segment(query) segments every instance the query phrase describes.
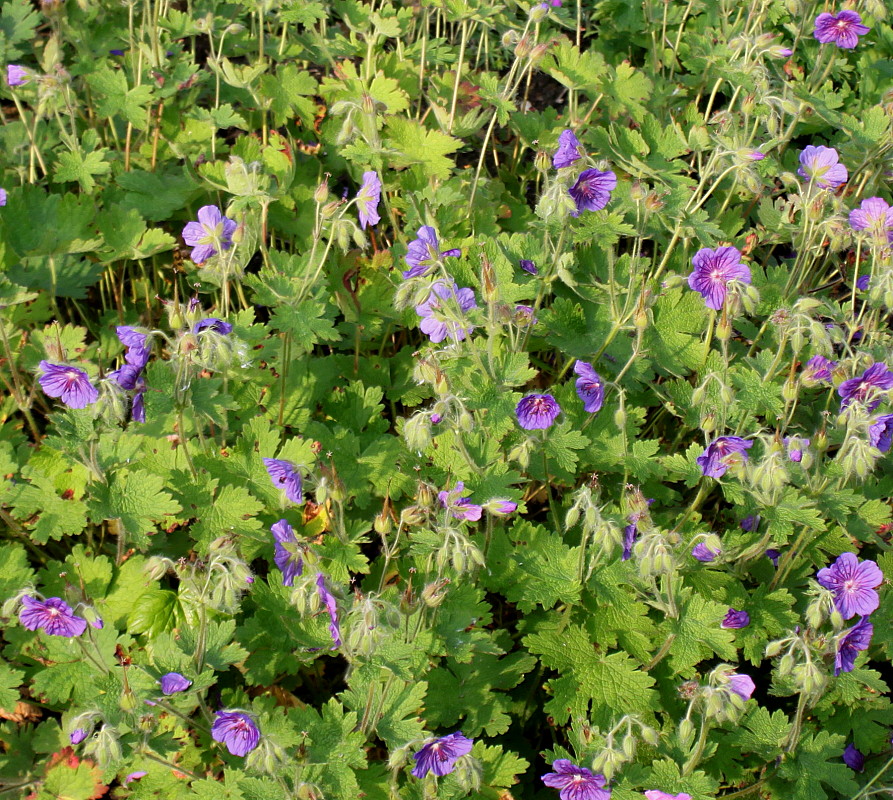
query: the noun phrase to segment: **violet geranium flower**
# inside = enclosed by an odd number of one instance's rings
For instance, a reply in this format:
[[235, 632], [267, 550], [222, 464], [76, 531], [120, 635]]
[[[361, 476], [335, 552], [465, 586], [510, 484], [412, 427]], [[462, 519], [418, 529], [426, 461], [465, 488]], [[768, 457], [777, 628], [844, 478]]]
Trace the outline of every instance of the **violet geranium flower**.
[[333, 641], [333, 650], [341, 646], [342, 642], [340, 634], [340, 628], [336, 600], [326, 587], [324, 573], [320, 572], [317, 574], [316, 583], [319, 596], [326, 608], [328, 614], [330, 618], [329, 631]]
[[198, 264], [206, 261], [223, 250], [228, 250], [232, 245], [232, 236], [238, 226], [236, 221], [224, 216], [217, 205], [206, 205], [199, 209], [197, 216], [198, 221], [191, 221], [187, 223], [182, 232], [182, 236], [185, 243], [193, 248], [190, 256], [193, 262]]
[[[858, 209], [853, 209], [849, 215], [850, 226], [857, 231], [867, 231], [877, 239], [888, 242], [893, 241], [893, 207], [889, 206], [881, 197], [872, 197], [863, 200]], [[867, 289], [867, 284], [863, 287], [858, 287], [863, 290]]]
[[79, 744], [87, 738], [88, 732], [85, 728], [78, 728], [70, 732], [69, 737], [71, 745], [75, 745]]
[[143, 770], [139, 770], [128, 774], [123, 781], [123, 785], [127, 786], [131, 783], [141, 779], [146, 776], [149, 772]]
[[68, 638], [82, 635], [86, 629], [87, 624], [86, 620], [74, 614], [72, 609], [61, 598], [53, 597], [41, 601], [25, 594], [22, 598], [23, 607], [19, 614], [19, 620], [26, 629], [33, 631], [42, 629], [49, 635], [63, 636]]
[[192, 685], [192, 681], [186, 678], [182, 674], [175, 672], [171, 672], [162, 676], [160, 680], [161, 690], [164, 695], [170, 695], [185, 691]]
[[19, 65], [11, 64], [7, 66], [7, 83], [9, 87], [17, 87], [26, 84], [30, 77], [28, 70]]
[[800, 166], [797, 172], [800, 176], [809, 180], [816, 186], [823, 189], [835, 189], [847, 181], [848, 175], [846, 167], [839, 163], [839, 155], [835, 149], [823, 146], [815, 146], [809, 145], [799, 155]]
[[709, 547], [705, 542], [699, 542], [692, 548], [691, 555], [697, 560], [703, 563], [711, 563], [721, 554], [721, 550]]
[[116, 326], [116, 333], [121, 343], [126, 348], [125, 363], [136, 367], [140, 369], [144, 368], [150, 356], [149, 334], [132, 326]]
[[430, 226], [421, 226], [417, 232], [417, 238], [409, 243], [404, 261], [410, 268], [402, 273], [404, 279], [426, 275], [430, 273], [444, 257], [457, 257], [461, 255], [461, 249], [451, 249], [440, 252], [438, 239], [436, 230]]
[[380, 220], [380, 216], [377, 210], [380, 200], [382, 186], [381, 181], [376, 171], [366, 171], [363, 175], [363, 181], [356, 199], [361, 228], [365, 229], [369, 225], [376, 225]]
[[644, 792], [644, 794], [647, 800], [691, 800], [691, 796], [684, 792], [672, 795], [668, 793], [658, 790], [649, 790]]
[[302, 485], [301, 476], [296, 467], [290, 461], [270, 458], [262, 458], [264, 465], [274, 485], [285, 490], [286, 497], [292, 502], [298, 505], [303, 504]]
[[834, 593], [835, 605], [845, 620], [857, 615], [867, 616], [876, 610], [879, 604], [878, 592], [874, 591], [883, 581], [883, 574], [875, 562], [870, 560], [860, 561], [854, 553], [846, 552], [839, 556], [831, 566], [821, 569], [817, 574], [817, 580], [820, 585]]
[[8, 194], [5, 188], [0, 187], [0, 207], [3, 207], [7, 205], [8, 198]]
[[520, 259], [519, 264], [520, 268], [524, 271], [534, 276], [538, 274], [538, 269], [534, 261], [527, 259]]
[[471, 288], [458, 288], [454, 282], [450, 285], [443, 281], [438, 281], [433, 284], [431, 293], [426, 301], [415, 308], [416, 313], [421, 317], [420, 330], [429, 336], [433, 343], [439, 343], [448, 337], [456, 342], [464, 340], [474, 329], [474, 325], [456, 321], [457, 310], [463, 314], [478, 306]]
[[869, 427], [869, 443], [874, 447], [884, 453], [889, 452], [890, 448], [893, 443], [893, 414], [879, 415]]
[[260, 739], [260, 732], [254, 721], [246, 713], [231, 711], [218, 711], [211, 729], [212, 738], [216, 741], [225, 744], [230, 754], [243, 757], [256, 748]]
[[749, 626], [750, 622], [750, 618], [748, 612], [743, 610], [739, 611], [730, 607], [721, 624], [721, 628], [728, 629], [739, 629]]
[[601, 378], [595, 371], [590, 363], [577, 360], [574, 365], [574, 372], [579, 376], [576, 381], [576, 390], [578, 397], [584, 402], [584, 410], [588, 413], [596, 413], [602, 408], [604, 397], [604, 384]]
[[842, 757], [845, 764], [855, 771], [860, 772], [864, 771], [864, 765], [865, 759], [863, 754], [857, 749], [853, 743], [849, 743], [843, 752]]
[[838, 640], [835, 656], [835, 677], [842, 672], [850, 672], [854, 669], [855, 661], [859, 652], [868, 649], [873, 633], [873, 627], [867, 616], [863, 616], [857, 624], [843, 633]]
[[746, 451], [752, 447], [753, 442], [736, 436], [720, 436], [707, 446], [703, 454], [697, 457], [696, 462], [700, 465], [704, 476], [717, 478], [722, 477], [730, 466], [737, 460], [746, 461], [748, 457]]
[[862, 18], [857, 12], [847, 9], [834, 14], [825, 12], [818, 15], [814, 23], [814, 37], [821, 43], [832, 43], [842, 49], [854, 49], [857, 45], [859, 36], [867, 34], [870, 28], [862, 24]]
[[837, 367], [837, 362], [832, 361], [820, 355], [816, 355], [809, 359], [804, 368], [801, 374], [801, 381], [806, 385], [814, 385], [820, 383], [831, 383], [832, 377], [832, 371]]
[[729, 673], [729, 686], [730, 690], [746, 701], [750, 698], [755, 688], [755, 683], [748, 675], [735, 673]]
[[784, 437], [783, 443], [786, 448], [789, 460], [798, 463], [802, 461], [804, 450], [810, 446], [810, 439], [802, 437]]
[[281, 519], [270, 527], [274, 537], [274, 544], [275, 550], [274, 559], [277, 566], [282, 573], [282, 585], [288, 587], [293, 586], [294, 578], [300, 576], [303, 571], [303, 563], [293, 529], [285, 519]]
[[580, 150], [581, 144], [571, 129], [566, 129], [559, 135], [559, 146], [553, 157], [553, 168], [558, 169], [570, 166], [581, 158]]
[[82, 369], [68, 365], [51, 363], [44, 360], [39, 363], [42, 373], [38, 380], [43, 390], [48, 396], [61, 399], [64, 404], [73, 409], [82, 409], [96, 402], [98, 398], [98, 391], [92, 384], [87, 373]]
[[611, 171], [602, 171], [593, 168], [582, 171], [576, 182], [569, 192], [576, 205], [576, 210], [571, 212], [571, 216], [578, 217], [582, 211], [596, 211], [604, 208], [610, 200], [611, 192], [616, 188], [617, 182], [616, 174]]
[[692, 259], [693, 271], [688, 278], [689, 287], [703, 296], [707, 307], [716, 310], [721, 309], [726, 297], [729, 283], [734, 280], [744, 284], [751, 284], [751, 273], [748, 267], [741, 262], [742, 254], [736, 247], [726, 246], [715, 249], [704, 248], [698, 251]]
[[557, 417], [561, 412], [560, 406], [552, 395], [546, 394], [530, 394], [521, 399], [517, 404], [515, 413], [519, 424], [523, 429], [528, 430], [546, 429], [552, 425]]
[[211, 317], [205, 318], [195, 323], [192, 332], [197, 334], [205, 330], [209, 330], [222, 335], [228, 335], [232, 332], [233, 328], [232, 324], [218, 318]]
[[135, 380], [135, 392], [132, 399], [131, 415], [133, 420], [139, 423], [146, 423], [145, 403], [144, 398], [147, 386], [144, 378], [140, 376]]
[[841, 383], [838, 387], [837, 391], [842, 400], [840, 407], [842, 411], [855, 400], [865, 403], [868, 411], [876, 410], [881, 401], [879, 395], [893, 388], [893, 372], [889, 371], [885, 363], [878, 362], [870, 366], [859, 378], [852, 378]]
[[442, 507], [449, 510], [451, 515], [458, 520], [474, 521], [480, 520], [483, 509], [483, 506], [471, 503], [468, 497], [461, 496], [464, 491], [464, 482], [459, 481], [452, 490], [439, 492], [438, 498]]
[[418, 778], [424, 778], [429, 772], [440, 777], [444, 776], [452, 772], [458, 759], [472, 751], [473, 741], [458, 731], [446, 736], [435, 739], [427, 743], [413, 756], [416, 762], [411, 774]]
[[552, 763], [553, 772], [548, 773], [541, 778], [545, 785], [551, 788], [559, 789], [559, 800], [609, 800], [611, 792], [604, 788], [607, 782], [604, 776], [600, 774], [593, 774], [589, 769], [577, 766], [567, 759], [557, 759]]

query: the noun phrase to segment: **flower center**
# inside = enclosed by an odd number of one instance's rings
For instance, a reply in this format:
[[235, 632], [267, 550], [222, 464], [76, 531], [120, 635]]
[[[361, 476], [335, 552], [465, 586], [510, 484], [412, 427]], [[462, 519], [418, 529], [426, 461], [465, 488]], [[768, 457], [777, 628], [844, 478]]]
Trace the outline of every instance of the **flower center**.
[[844, 582], [843, 587], [844, 591], [851, 593], [856, 590], [856, 582], [853, 578]]
[[79, 373], [73, 370], [65, 372], [65, 376], [69, 384], [77, 383], [80, 377]]

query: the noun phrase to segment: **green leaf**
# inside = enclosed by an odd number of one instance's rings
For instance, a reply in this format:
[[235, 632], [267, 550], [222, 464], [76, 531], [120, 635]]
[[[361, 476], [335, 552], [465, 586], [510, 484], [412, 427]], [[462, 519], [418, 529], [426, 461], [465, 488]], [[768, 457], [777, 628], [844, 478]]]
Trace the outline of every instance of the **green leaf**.
[[34, 41], [34, 33], [41, 21], [41, 17], [29, 0], [6, 0], [0, 13], [0, 62], [7, 64], [14, 62], [26, 52], [17, 46], [22, 43]]
[[677, 618], [669, 618], [659, 628], [664, 637], [674, 637], [669, 656], [669, 663], [674, 673], [686, 678], [692, 677], [695, 672], [694, 667], [703, 660], [715, 655], [724, 660], [735, 660], [737, 652], [732, 643], [734, 638], [732, 631], [719, 627], [728, 608], [685, 590], [689, 594], [688, 599], [683, 602]]
[[58, 183], [77, 181], [84, 192], [91, 193], [96, 184], [94, 176], [107, 175], [111, 169], [111, 164], [105, 161], [106, 148], [101, 148], [85, 154], [81, 149], [61, 153], [55, 165], [53, 181]]
[[0, 663], [0, 710], [5, 710], [11, 714], [20, 698], [19, 688], [22, 684], [25, 673], [22, 671], [13, 669], [7, 663]]
[[797, 747], [790, 756], [781, 763], [777, 775], [768, 781], [768, 789], [787, 800], [824, 800], [829, 797], [824, 786], [830, 787], [844, 797], [852, 797], [858, 789], [858, 785], [852, 778], [852, 772], [842, 761], [840, 757], [846, 743], [844, 736], [832, 735], [825, 731], [821, 731], [816, 734], [805, 733], [801, 737]]
[[183, 613], [176, 593], [168, 590], [152, 589], [137, 597], [128, 617], [128, 629], [135, 633], [146, 633], [153, 637], [174, 629], [183, 618]]
[[426, 129], [418, 120], [395, 116], [389, 119], [385, 127], [386, 143], [394, 151], [389, 158], [391, 165], [396, 168], [419, 165], [425, 179], [436, 178], [444, 180], [450, 176], [454, 162], [446, 156], [462, 147], [461, 141], [438, 131]]
[[145, 130], [148, 126], [148, 115], [146, 107], [153, 99], [153, 91], [150, 85], [142, 84], [129, 89], [126, 75], [120, 70], [114, 71], [105, 65], [88, 73], [86, 79], [93, 93], [93, 100], [96, 105], [95, 112], [98, 116], [107, 118], [119, 115], [139, 130]]

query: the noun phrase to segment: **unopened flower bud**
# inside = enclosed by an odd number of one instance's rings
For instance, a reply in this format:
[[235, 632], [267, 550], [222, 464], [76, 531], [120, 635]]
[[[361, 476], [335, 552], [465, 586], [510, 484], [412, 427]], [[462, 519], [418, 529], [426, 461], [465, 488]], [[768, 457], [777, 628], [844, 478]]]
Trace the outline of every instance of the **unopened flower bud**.
[[514, 30], [509, 30], [503, 34], [501, 40], [502, 46], [508, 49], [513, 49], [517, 44], [520, 38], [518, 33]]
[[632, 200], [637, 203], [643, 202], [647, 194], [647, 186], [638, 180], [634, 180], [630, 187], [630, 195]]
[[525, 35], [521, 37], [515, 48], [514, 53], [517, 58], [520, 59], [526, 58], [530, 53], [532, 48], [532, 44], [529, 37]]
[[529, 18], [534, 24], [542, 22], [547, 16], [549, 12], [549, 8], [547, 3], [543, 2], [541, 3], [537, 3], [532, 6], [529, 13]]
[[795, 665], [795, 659], [790, 653], [786, 653], [780, 660], [778, 666], [778, 672], [779, 676], [783, 677], [791, 674]]
[[765, 650], [765, 656], [768, 658], [772, 658], [778, 655], [781, 651], [783, 647], [783, 643], [780, 641], [775, 641], [767, 643]]
[[405, 422], [403, 430], [403, 435], [408, 449], [412, 451], [421, 453], [427, 448], [433, 439], [430, 428], [430, 423], [426, 414], [418, 413]]
[[624, 429], [627, 418], [626, 412], [624, 411], [622, 407], [618, 407], [613, 416], [614, 423], [618, 428], [622, 430]]
[[314, 193], [314, 199], [316, 203], [321, 204], [327, 202], [329, 195], [328, 179], [324, 179], [322, 183], [319, 184]]
[[535, 168], [541, 172], [548, 172], [551, 168], [551, 157], [546, 151], [540, 150], [536, 153], [534, 160]]
[[715, 330], [715, 335], [718, 340], [723, 341], [727, 341], [730, 339], [732, 332], [732, 326], [727, 316], [723, 315], [717, 322]]
[[680, 743], [684, 748], [687, 742], [694, 736], [694, 726], [690, 719], [686, 718], [685, 717], [679, 725], [677, 732]]
[[716, 430], [716, 420], [714, 412], [710, 411], [701, 418], [700, 427], [702, 431], [709, 434]]
[[435, 608], [440, 606], [445, 598], [447, 593], [447, 587], [451, 581], [444, 579], [442, 580], [428, 584], [424, 587], [421, 593], [421, 600], [428, 608]]
[[798, 382], [794, 379], [788, 378], [782, 386], [782, 397], [787, 402], [792, 402], [796, 400], [798, 395]]
[[393, 529], [392, 522], [390, 516], [383, 511], [375, 516], [373, 524], [374, 529], [380, 536], [388, 535]]

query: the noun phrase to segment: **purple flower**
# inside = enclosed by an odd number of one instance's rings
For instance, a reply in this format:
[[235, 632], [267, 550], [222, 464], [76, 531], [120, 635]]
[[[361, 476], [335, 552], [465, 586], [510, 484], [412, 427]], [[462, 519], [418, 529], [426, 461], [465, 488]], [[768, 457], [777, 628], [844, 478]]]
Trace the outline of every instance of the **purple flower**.
[[87, 373], [79, 368], [63, 364], [54, 364], [43, 360], [39, 365], [42, 372], [39, 382], [43, 390], [48, 396], [61, 399], [64, 404], [73, 409], [82, 409], [96, 402], [98, 398], [98, 391], [92, 384]]
[[115, 48], [117, 49], [110, 49], [109, 52], [110, 55], [119, 56], [119, 57], [125, 55], [125, 51], [123, 49], [119, 49]]
[[416, 764], [411, 773], [414, 777], [423, 778], [430, 772], [437, 776], [444, 776], [452, 772], [457, 760], [471, 752], [473, 741], [458, 731], [446, 736], [438, 738], [424, 745], [414, 756]]
[[[862, 201], [859, 209], [852, 210], [849, 215], [849, 221], [852, 228], [857, 231], [866, 230], [881, 240], [893, 241], [893, 207], [889, 206], [881, 197], [871, 197]], [[863, 290], [867, 289], [867, 282], [868, 276], [864, 276], [858, 280], [866, 279], [865, 287], [858, 287]]]
[[644, 794], [647, 800], [691, 800], [691, 796], [684, 792], [673, 795], [667, 793], [659, 790], [649, 790], [644, 792]]
[[514, 311], [514, 320], [517, 325], [526, 327], [536, 325], [539, 319], [535, 316], [533, 307], [522, 304], [516, 304]]
[[848, 180], [848, 173], [846, 167], [839, 163], [839, 155], [835, 149], [822, 146], [815, 146], [809, 145], [799, 155], [800, 166], [797, 171], [800, 176], [810, 180], [816, 187], [824, 189], [835, 189]]
[[120, 367], [109, 373], [108, 377], [119, 385], [123, 390], [134, 390], [142, 368], [134, 365], [125, 363]]
[[556, 169], [564, 168], [570, 166], [581, 158], [580, 149], [581, 145], [574, 133], [571, 129], [566, 129], [559, 135], [559, 146], [553, 157], [553, 167]]
[[753, 532], [758, 529], [761, 519], [760, 515], [749, 515], [740, 522], [741, 529], [747, 532]]
[[729, 688], [745, 701], [749, 700], [755, 688], [754, 681], [746, 674], [729, 673]]
[[867, 291], [869, 287], [870, 283], [870, 275], [865, 275], [859, 276], [856, 282], [856, 289], [860, 291]]
[[721, 550], [712, 548], [707, 545], [703, 542], [698, 542], [693, 548], [691, 552], [692, 556], [697, 560], [704, 563], [708, 563], [712, 562], [721, 554]]
[[775, 567], [777, 568], [779, 559], [781, 554], [777, 549], [770, 548], [765, 551], [766, 557], [770, 559]]
[[538, 270], [535, 264], [532, 260], [525, 259], [521, 259], [519, 263], [520, 268], [524, 271], [532, 275], [538, 275]]
[[205, 318], [195, 323], [192, 332], [197, 334], [204, 330], [210, 330], [222, 335], [227, 335], [231, 333], [234, 327], [231, 324], [220, 319], [211, 317], [212, 318]]
[[850, 10], [842, 10], [835, 15], [827, 12], [819, 14], [815, 20], [814, 37], [821, 43], [833, 43], [843, 49], [854, 49], [858, 43], [858, 37], [867, 34], [870, 28], [862, 24], [861, 16], [857, 12]]
[[567, 759], [558, 759], [553, 762], [552, 767], [554, 771], [542, 776], [542, 780], [547, 787], [560, 789], [559, 796], [560, 800], [609, 800], [611, 792], [605, 789], [606, 779], [602, 774], [594, 774], [588, 769], [577, 766]]
[[441, 414], [435, 412], [431, 414], [430, 420], [432, 424], [436, 425], [440, 423], [443, 418]]
[[861, 561], [852, 553], [847, 552], [840, 555], [831, 566], [820, 570], [817, 574], [817, 580], [820, 585], [834, 593], [834, 601], [844, 619], [849, 619], [858, 614], [864, 616], [869, 615], [878, 608], [879, 600], [878, 593], [873, 590], [883, 582], [883, 574], [874, 561], [869, 560]]
[[801, 437], [784, 437], [783, 442], [787, 450], [787, 453], [790, 461], [798, 463], [802, 461], [803, 451], [810, 445], [810, 439]]
[[207, 260], [222, 250], [228, 250], [232, 245], [232, 236], [238, 226], [235, 220], [225, 217], [216, 205], [206, 205], [199, 209], [197, 216], [198, 220], [187, 223], [182, 232], [182, 236], [185, 243], [193, 248], [190, 258], [193, 262], [198, 264]]
[[260, 739], [260, 732], [256, 724], [247, 714], [233, 711], [218, 711], [211, 729], [212, 738], [216, 741], [224, 743], [231, 755], [243, 757], [256, 748]]
[[143, 777], [149, 772], [140, 770], [128, 774], [124, 779], [123, 783], [125, 786], [135, 781], [139, 780]]
[[144, 397], [146, 390], [146, 383], [144, 378], [138, 377], [135, 383], [135, 393], [132, 399], [131, 415], [133, 420], [139, 423], [146, 423], [146, 418]]
[[509, 500], [498, 498], [494, 498], [487, 502], [484, 507], [487, 512], [495, 516], [507, 516], [517, 511], [518, 503]]
[[319, 596], [325, 606], [330, 619], [329, 630], [331, 636], [334, 644], [331, 650], [341, 646], [342, 642], [340, 632], [337, 605], [334, 597], [328, 590], [325, 584], [325, 576], [322, 572], [318, 572], [316, 580]]
[[464, 340], [474, 329], [474, 325], [462, 323], [456, 320], [457, 310], [463, 315], [477, 306], [473, 291], [469, 288], [458, 288], [454, 282], [450, 285], [443, 281], [436, 281], [432, 287], [432, 292], [426, 301], [415, 308], [416, 313], [421, 317], [420, 330], [429, 336], [433, 343], [439, 343], [448, 337], [456, 342]]
[[26, 629], [33, 631], [43, 629], [47, 634], [68, 637], [80, 636], [86, 629], [87, 624], [86, 620], [75, 615], [70, 607], [61, 599], [57, 597], [51, 597], [42, 602], [25, 594], [22, 598], [23, 608], [19, 614], [19, 620]]
[[721, 628], [730, 629], [739, 629], [749, 626], [750, 622], [750, 618], [748, 612], [744, 611], [738, 611], [730, 607], [721, 624]]
[[526, 430], [546, 429], [552, 425], [561, 411], [560, 407], [552, 395], [546, 394], [531, 394], [524, 397], [518, 402], [515, 412], [520, 426]]
[[141, 369], [146, 365], [150, 356], [149, 335], [132, 326], [116, 326], [116, 333], [123, 346], [127, 349], [125, 356], [125, 363]]
[[715, 249], [704, 248], [698, 251], [692, 259], [693, 271], [688, 278], [689, 287], [703, 296], [707, 307], [716, 310], [721, 309], [725, 300], [729, 283], [734, 280], [744, 284], [751, 284], [751, 274], [749, 268], [741, 262], [742, 255], [736, 247], [726, 246]]
[[868, 649], [873, 633], [873, 627], [867, 616], [863, 616], [857, 624], [843, 633], [838, 640], [835, 656], [835, 677], [842, 672], [850, 672], [854, 669], [855, 661], [859, 652]]
[[361, 228], [365, 229], [369, 225], [375, 225], [381, 220], [377, 209], [379, 204], [382, 186], [380, 179], [376, 171], [366, 171], [363, 175], [363, 181], [356, 199]]
[[583, 211], [594, 211], [602, 209], [608, 204], [612, 191], [616, 188], [617, 180], [615, 173], [608, 171], [603, 172], [593, 168], [582, 171], [576, 182], [569, 192], [576, 204], [576, 210], [571, 212], [571, 216], [577, 217]]
[[3, 207], [7, 205], [8, 198], [8, 194], [5, 188], [0, 187], [0, 207]]
[[837, 362], [832, 361], [820, 355], [816, 355], [809, 359], [802, 372], [801, 376], [801, 380], [804, 384], [831, 383], [832, 377], [832, 371], [837, 367]]
[[468, 497], [462, 497], [461, 495], [464, 490], [464, 482], [459, 481], [452, 490], [439, 492], [438, 497], [442, 507], [450, 510], [450, 513], [455, 519], [476, 521], [480, 519], [482, 514], [483, 506], [471, 503]]
[[303, 569], [303, 563], [297, 541], [293, 529], [285, 519], [281, 519], [270, 527], [274, 537], [274, 544], [275, 550], [274, 559], [277, 566], [282, 573], [282, 585], [291, 588], [295, 577], [301, 576]]
[[302, 485], [301, 475], [290, 461], [269, 458], [262, 458], [264, 465], [274, 485], [284, 489], [287, 499], [298, 505], [303, 504]]
[[841, 383], [838, 387], [837, 392], [842, 399], [841, 410], [845, 409], [854, 399], [866, 403], [867, 411], [872, 411], [877, 408], [880, 403], [879, 393], [893, 389], [893, 373], [888, 370], [886, 364], [882, 362], [878, 362], [870, 366], [859, 378], [852, 378]]
[[163, 695], [170, 695], [187, 690], [193, 683], [178, 672], [171, 672], [162, 676], [160, 682]]
[[696, 460], [701, 467], [704, 476], [717, 478], [722, 477], [734, 461], [747, 461], [747, 455], [746, 451], [752, 447], [753, 442], [734, 436], [722, 436], [714, 440]]
[[87, 737], [88, 733], [87, 729], [82, 728], [78, 728], [74, 730], [69, 734], [70, 743], [73, 745], [76, 745], [80, 743]]
[[884, 453], [889, 452], [893, 438], [893, 414], [879, 415], [869, 427], [869, 443]]
[[409, 243], [407, 253], [404, 260], [410, 268], [402, 273], [404, 279], [426, 275], [434, 269], [443, 257], [456, 257], [461, 255], [461, 249], [452, 249], [445, 251], [440, 251], [436, 230], [430, 226], [421, 226], [417, 233], [417, 238]]
[[574, 372], [579, 376], [576, 381], [576, 390], [577, 394], [584, 404], [584, 411], [591, 413], [597, 412], [601, 409], [604, 398], [604, 385], [602, 379], [595, 371], [590, 363], [577, 360], [574, 365]]
[[29, 71], [19, 65], [11, 64], [7, 66], [7, 83], [9, 87], [15, 87], [23, 85], [28, 82], [30, 76]]
[[621, 560], [625, 561], [630, 559], [632, 555], [632, 550], [638, 535], [637, 523], [633, 523], [625, 526], [624, 531], [623, 550]]
[[857, 749], [853, 743], [849, 743], [842, 754], [842, 759], [846, 765], [855, 771], [860, 772], [864, 771], [864, 765], [865, 759], [863, 754]]

